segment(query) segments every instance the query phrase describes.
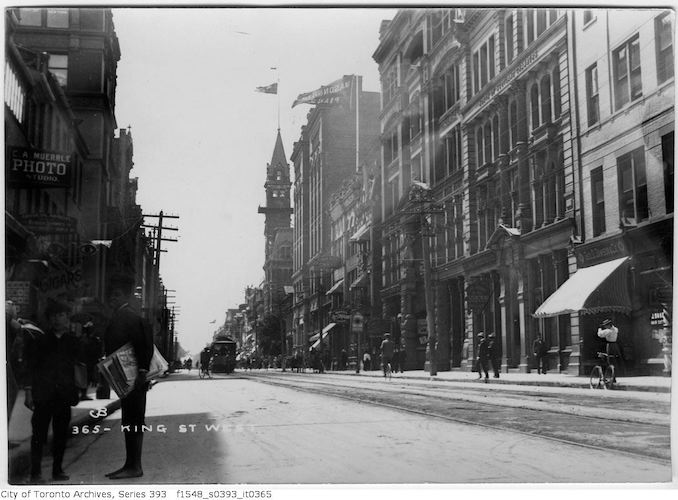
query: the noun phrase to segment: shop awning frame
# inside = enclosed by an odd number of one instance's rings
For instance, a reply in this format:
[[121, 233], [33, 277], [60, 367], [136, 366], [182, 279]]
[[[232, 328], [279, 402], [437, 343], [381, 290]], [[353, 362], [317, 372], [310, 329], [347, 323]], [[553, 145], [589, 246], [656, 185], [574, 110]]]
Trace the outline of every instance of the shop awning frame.
[[[330, 323], [322, 329], [322, 341], [328, 336], [330, 332], [336, 325], [336, 323]], [[309, 349], [318, 347], [320, 343], [320, 335], [321, 334], [317, 333], [308, 339], [310, 342], [314, 342]]]
[[370, 228], [370, 224], [366, 223], [361, 226], [349, 239], [349, 241], [353, 242], [357, 242], [366, 238], [363, 238]]
[[621, 258], [588, 267], [579, 269], [536, 309], [532, 317], [545, 318], [571, 313], [580, 312], [584, 314], [595, 314], [613, 312], [628, 314], [632, 308], [628, 289], [626, 272], [628, 257]]
[[339, 288], [343, 285], [344, 281], [344, 279], [341, 279], [335, 283], [326, 293], [326, 296], [328, 296], [332, 294], [337, 292]]

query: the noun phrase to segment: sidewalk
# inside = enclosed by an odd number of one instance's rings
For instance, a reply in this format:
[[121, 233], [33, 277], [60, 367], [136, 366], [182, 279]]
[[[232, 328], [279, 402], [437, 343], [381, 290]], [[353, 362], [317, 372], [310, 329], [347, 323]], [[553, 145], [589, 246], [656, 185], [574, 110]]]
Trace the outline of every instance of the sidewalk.
[[[501, 373], [499, 378], [493, 378], [490, 373], [489, 384], [524, 385], [550, 387], [589, 388], [589, 377], [558, 373], [553, 372], [542, 375], [535, 373]], [[671, 393], [671, 376], [639, 376], [637, 377], [617, 377], [616, 390]], [[432, 378], [429, 373], [423, 370], [413, 370], [395, 374], [392, 379], [410, 379], [474, 383], [478, 383], [478, 374], [474, 372], [460, 371], [453, 371], [439, 372]], [[383, 377], [381, 370], [361, 371], [358, 375], [354, 369], [342, 371], [327, 371], [325, 373], [348, 376]]]
[[[8, 481], [16, 481], [26, 474], [30, 466], [30, 452], [31, 422], [32, 412], [24, 406], [24, 391], [20, 390], [13, 410], [8, 431], [8, 441], [16, 446], [8, 449]], [[77, 406], [72, 407], [71, 427], [76, 426], [90, 425], [101, 418], [93, 417], [90, 413], [94, 414], [106, 409], [106, 416], [120, 408], [120, 401], [112, 390], [112, 399], [95, 399], [95, 388], [88, 389], [88, 395], [92, 400], [80, 401]], [[48, 440], [51, 441], [51, 426]], [[48, 453], [46, 453], [45, 458], [49, 461]]]

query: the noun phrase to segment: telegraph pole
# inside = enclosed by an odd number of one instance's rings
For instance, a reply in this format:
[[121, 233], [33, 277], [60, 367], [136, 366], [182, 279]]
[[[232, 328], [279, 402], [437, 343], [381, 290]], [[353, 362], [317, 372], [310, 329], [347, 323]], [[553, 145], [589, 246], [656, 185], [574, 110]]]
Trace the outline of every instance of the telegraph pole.
[[[154, 300], [154, 304], [149, 305], [152, 311], [158, 307], [159, 293], [160, 289], [156, 288], [160, 285], [160, 259], [161, 253], [166, 251], [161, 248], [162, 241], [170, 241], [175, 242], [179, 240], [172, 238], [162, 238], [162, 230], [173, 231], [178, 231], [177, 227], [169, 227], [163, 226], [163, 219], [179, 219], [179, 215], [167, 215], [160, 211], [158, 215], [152, 214], [143, 214], [143, 217], [155, 218], [159, 219], [157, 225], [152, 225], [142, 224], [141, 226], [152, 230], [152, 236], [155, 240], [154, 245], [153, 274], [150, 297]], [[166, 308], [166, 295], [163, 293], [162, 313], [161, 320], [162, 329], [160, 333], [163, 338], [162, 342], [167, 350], [163, 354], [169, 357], [168, 361], [171, 363], [173, 361], [171, 357], [173, 349], [173, 339], [170, 339], [170, 343], [167, 342], [169, 334], [169, 325], [165, 317], [167, 315]]]
[[431, 281], [430, 243], [429, 238], [435, 236], [435, 232], [428, 221], [428, 217], [433, 217], [434, 214], [444, 213], [444, 209], [440, 205], [435, 203], [429, 186], [424, 183], [415, 183], [410, 190], [409, 199], [412, 202], [417, 203], [418, 209], [412, 213], [419, 215], [420, 233], [422, 248], [423, 273], [427, 330], [429, 357], [429, 364], [430, 376], [437, 376], [437, 339], [435, 329], [433, 310], [433, 293]]

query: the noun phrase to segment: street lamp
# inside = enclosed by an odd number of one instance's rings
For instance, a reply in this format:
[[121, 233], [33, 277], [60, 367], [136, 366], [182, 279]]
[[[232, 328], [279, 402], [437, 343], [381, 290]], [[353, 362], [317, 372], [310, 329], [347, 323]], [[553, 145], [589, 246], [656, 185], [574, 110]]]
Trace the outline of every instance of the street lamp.
[[422, 247], [423, 273], [427, 331], [427, 347], [429, 352], [430, 376], [437, 376], [437, 340], [435, 331], [433, 311], [433, 300], [431, 280], [430, 243], [429, 238], [436, 236], [433, 227], [433, 215], [444, 212], [443, 208], [435, 203], [431, 189], [426, 183], [414, 181], [409, 192], [409, 200], [417, 205], [417, 210], [411, 213], [419, 215], [421, 241]]

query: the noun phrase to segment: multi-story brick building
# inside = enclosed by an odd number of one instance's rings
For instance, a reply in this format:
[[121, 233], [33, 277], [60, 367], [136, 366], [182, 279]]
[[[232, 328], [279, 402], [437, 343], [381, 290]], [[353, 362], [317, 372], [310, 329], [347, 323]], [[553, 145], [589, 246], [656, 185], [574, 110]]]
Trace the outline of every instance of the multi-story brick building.
[[[621, 121], [639, 137], [653, 140], [649, 149], [672, 156], [673, 71], [657, 65], [655, 80], [649, 79], [654, 65], [642, 76], [643, 89], [652, 91], [634, 107], [631, 103], [639, 97], [640, 71], [623, 50], [635, 50], [629, 25], [630, 45], [624, 47], [618, 23], [613, 31], [619, 44], [593, 52], [594, 41], [611, 39], [604, 30], [593, 35], [576, 32], [577, 19], [584, 11], [553, 9], [404, 9], [382, 26], [381, 39], [373, 58], [379, 63], [382, 82], [382, 240], [384, 265], [382, 291], [385, 318], [401, 317], [409, 368], [423, 368], [427, 357], [426, 315], [421, 259], [431, 259], [435, 294], [428, 310], [434, 314], [438, 369], [469, 368], [478, 332], [494, 332], [502, 343], [502, 369], [530, 370], [532, 341], [541, 332], [548, 341], [551, 366], [579, 371], [581, 344], [588, 345], [594, 321], [580, 325], [580, 310], [533, 315], [546, 299], [563, 285], [582, 263], [578, 244], [593, 236], [591, 224], [590, 177], [585, 164], [601, 166], [600, 147], [605, 144], [608, 163], [613, 164], [622, 142], [629, 145], [628, 136], [619, 132]], [[616, 59], [617, 106], [608, 127], [597, 126], [581, 138], [582, 103], [587, 69], [594, 62]], [[648, 52], [655, 46], [656, 60], [667, 61], [672, 48], [670, 37], [657, 29], [668, 30], [665, 19], [655, 18], [639, 35]], [[416, 213], [422, 207], [436, 228], [431, 255], [422, 255], [422, 225]], [[424, 183], [442, 210], [433, 205], [422, 206], [407, 200], [413, 182]], [[660, 174], [654, 178], [654, 214], [660, 218], [669, 211], [663, 206], [667, 183]], [[624, 309], [617, 294], [607, 293], [604, 300], [582, 312], [610, 313]], [[622, 162], [626, 171], [638, 161], [630, 156]], [[618, 180], [612, 180], [615, 188], [607, 190], [616, 202]], [[628, 206], [632, 206], [631, 184], [626, 193]], [[665, 266], [651, 264], [653, 276]], [[667, 180], [672, 173], [672, 165], [664, 169]], [[610, 222], [620, 213], [606, 212]], [[593, 33], [595, 21], [588, 20], [587, 27]], [[596, 84], [595, 102], [602, 98]], [[633, 109], [634, 117], [623, 118]]]
[[[615, 267], [600, 288], [606, 296], [615, 296], [617, 309], [591, 311], [598, 313], [572, 317], [572, 330], [577, 319], [581, 339], [583, 364], [592, 363], [601, 347], [594, 333], [601, 318], [612, 317], [619, 330], [627, 365], [638, 373], [657, 373], [663, 368], [662, 350], [665, 335], [670, 345], [670, 329], [666, 331], [663, 317], [672, 317], [673, 195], [674, 183], [673, 174], [675, 111], [674, 60], [673, 39], [675, 16], [673, 11], [641, 9], [625, 10], [600, 9], [582, 10], [571, 12], [569, 37], [573, 48], [571, 60], [574, 73], [576, 117], [581, 164], [579, 189], [582, 209], [581, 238], [574, 250], [578, 272], [593, 276], [599, 268]], [[552, 299], [555, 312], [567, 302], [566, 293], [561, 292]]]
[[[332, 255], [331, 222], [328, 208], [331, 196], [345, 179], [355, 173], [356, 167], [369, 151], [378, 130], [378, 93], [362, 91], [361, 84], [362, 79], [358, 76], [359, 116], [357, 121], [355, 106], [318, 104], [309, 112], [307, 124], [302, 127], [300, 140], [295, 143], [291, 158], [294, 166], [295, 221], [293, 239], [293, 284], [294, 288], [293, 347], [307, 350], [309, 336], [316, 341], [323, 330], [329, 335], [330, 315], [332, 303], [331, 294], [327, 295], [333, 284], [333, 270], [341, 265], [340, 258]], [[356, 126], [359, 122], [359, 133], [356, 137]], [[360, 145], [356, 149], [356, 139]]]

